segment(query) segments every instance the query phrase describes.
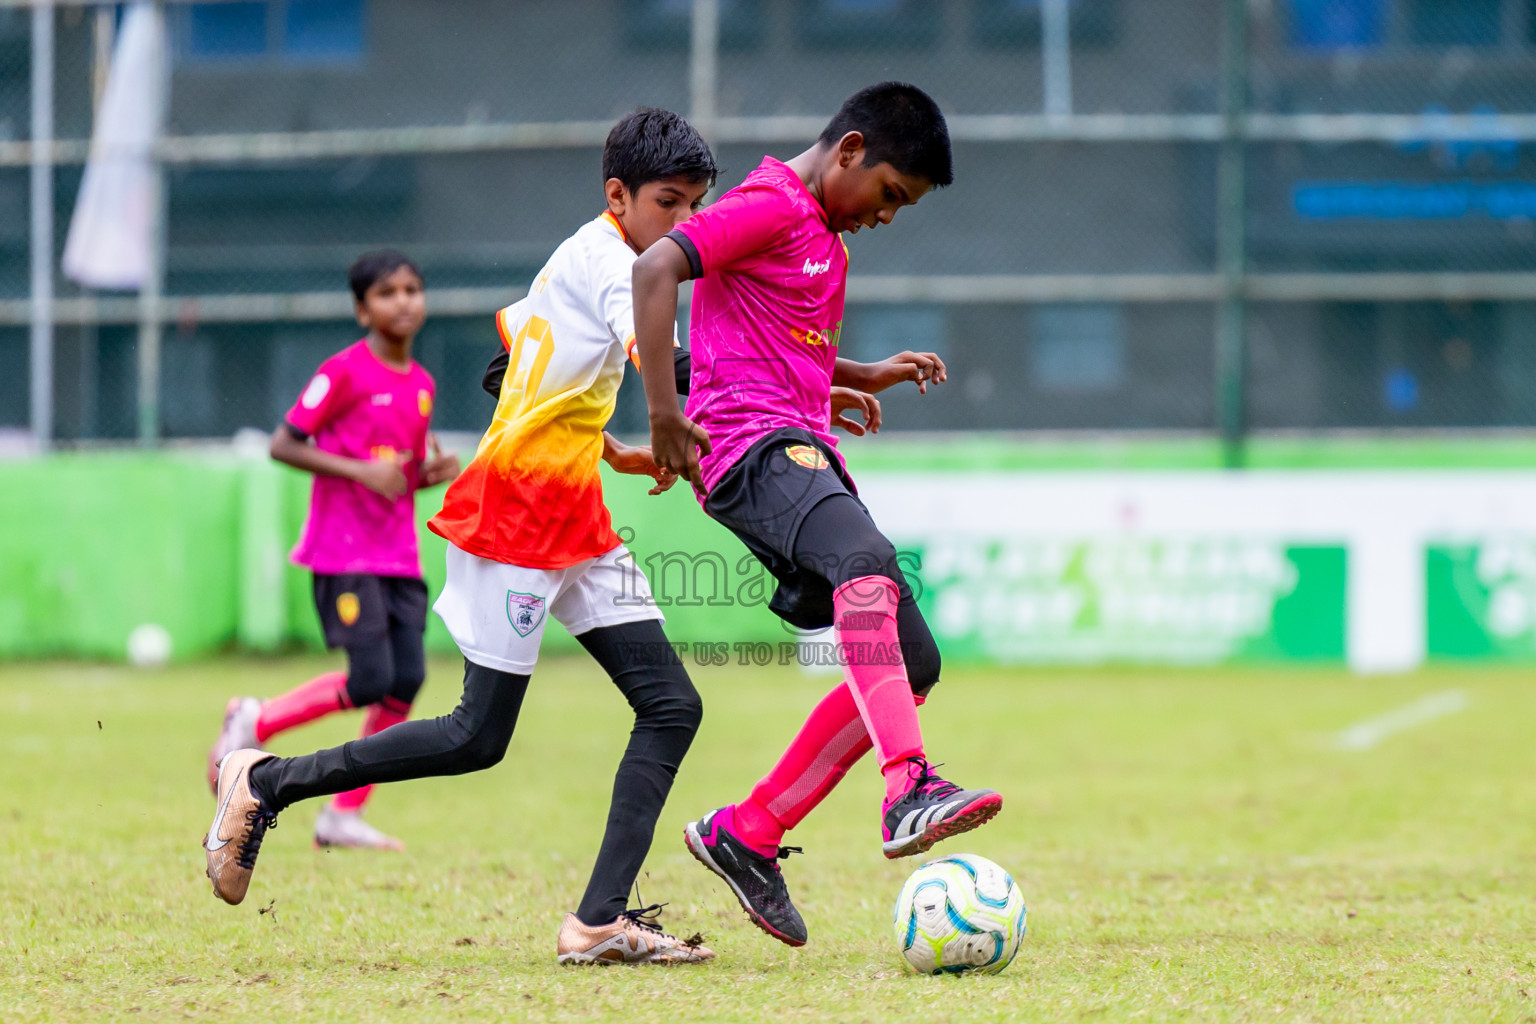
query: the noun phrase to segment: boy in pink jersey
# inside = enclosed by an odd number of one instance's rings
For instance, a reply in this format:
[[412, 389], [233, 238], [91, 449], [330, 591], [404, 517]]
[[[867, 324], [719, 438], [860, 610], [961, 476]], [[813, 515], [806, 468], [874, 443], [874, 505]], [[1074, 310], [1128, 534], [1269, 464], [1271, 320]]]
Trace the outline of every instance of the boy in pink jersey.
[[[224, 725], [209, 755], [209, 784], [216, 786], [218, 761], [234, 749], [260, 746], [279, 733], [333, 712], [364, 707], [363, 737], [405, 721], [425, 675], [423, 640], [428, 593], [420, 569], [414, 510], [414, 492], [452, 480], [460, 470], [456, 456], [442, 453], [428, 429], [436, 389], [431, 375], [411, 358], [411, 346], [426, 316], [420, 271], [401, 252], [379, 251], [364, 254], [348, 271], [358, 322], [369, 334], [322, 364], [272, 437], [272, 458], [314, 474], [310, 511], [291, 559], [312, 571], [314, 597], [328, 647], [347, 651], [348, 670], [324, 674], [287, 693], [263, 702], [253, 697], [233, 698], [227, 706]], [[336, 795], [316, 820], [316, 844], [399, 849], [402, 844], [365, 822], [360, 815], [373, 787], [366, 786]]]
[[637, 260], [633, 273], [635, 326], [642, 367], [657, 366], [667, 356], [680, 282], [695, 278], [690, 333], [692, 384], [685, 412], [679, 412], [675, 382], [667, 373], [644, 373], [655, 462], [691, 480], [708, 514], [734, 531], [780, 582], [769, 607], [794, 626], [810, 629], [837, 624], [847, 679], [818, 704], [779, 761], [745, 798], [687, 825], [684, 838], [693, 856], [728, 883], [754, 924], [790, 945], [802, 945], [808, 934], [776, 864], [790, 849], [778, 844], [830, 791], [862, 755], [873, 748], [885, 780], [882, 849], [888, 859], [911, 855], [991, 820], [1003, 802], [993, 790], [966, 790], [937, 776], [926, 759], [916, 710], [939, 677], [939, 653], [888, 542], [862, 503], [829, 431], [831, 387], [838, 384], [873, 393], [908, 379], [921, 389], [946, 378], [943, 363], [933, 354], [904, 352], [878, 364], [852, 363], [835, 355], [843, 316], [847, 255], [839, 233], [889, 223], [898, 209], [953, 181], [947, 126], [935, 101], [913, 86], [888, 82], [858, 92], [845, 103], [812, 148], [784, 164], [769, 157], [737, 188], [674, 230]]

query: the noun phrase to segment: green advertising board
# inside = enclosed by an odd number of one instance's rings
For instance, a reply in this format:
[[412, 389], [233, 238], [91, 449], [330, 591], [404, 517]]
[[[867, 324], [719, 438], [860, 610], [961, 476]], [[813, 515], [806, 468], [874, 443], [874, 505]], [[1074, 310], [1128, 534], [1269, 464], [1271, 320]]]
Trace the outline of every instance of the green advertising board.
[[1511, 661], [1536, 661], [1536, 538], [1486, 539], [1477, 543], [1432, 543], [1425, 547], [1426, 613], [1426, 653], [1430, 658]]
[[1347, 557], [1344, 546], [1299, 545], [1248, 538], [1182, 540], [1085, 538], [1052, 540], [956, 541], [907, 546], [919, 601], [947, 657], [1008, 663], [1059, 664], [1118, 662], [1189, 664], [1287, 660], [1342, 661], [1345, 655]]

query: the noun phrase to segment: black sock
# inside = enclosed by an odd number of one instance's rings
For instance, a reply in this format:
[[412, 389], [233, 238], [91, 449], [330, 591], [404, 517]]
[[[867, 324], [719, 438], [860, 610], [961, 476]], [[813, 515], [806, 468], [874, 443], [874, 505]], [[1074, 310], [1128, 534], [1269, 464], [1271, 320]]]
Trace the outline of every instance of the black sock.
[[434, 719], [404, 722], [368, 737], [305, 756], [269, 759], [255, 766], [250, 773], [251, 786], [258, 797], [274, 814], [303, 799], [343, 792], [368, 784], [465, 773], [491, 767], [502, 759], [513, 732], [530, 677], [487, 668], [466, 661], [464, 692], [458, 707], [449, 715]]
[[635, 722], [627, 748], [616, 773], [605, 833], [588, 885], [575, 915], [585, 924], [596, 927], [613, 921], [626, 908], [629, 894], [650, 847], [656, 823], [679, 767], [700, 724], [703, 704], [656, 619], [590, 630], [576, 637], [608, 673], [635, 711]]

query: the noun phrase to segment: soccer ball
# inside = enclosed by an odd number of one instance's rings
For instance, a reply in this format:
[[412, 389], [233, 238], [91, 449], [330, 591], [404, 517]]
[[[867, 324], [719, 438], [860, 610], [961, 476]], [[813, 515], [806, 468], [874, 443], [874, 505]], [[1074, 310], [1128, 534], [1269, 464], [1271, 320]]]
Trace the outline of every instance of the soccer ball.
[[906, 959], [919, 973], [938, 974], [971, 972], [998, 973], [1015, 958], [1025, 934], [1026, 907], [1022, 895], [1009, 874], [994, 862], [973, 854], [957, 854], [929, 861], [915, 870], [903, 886], [894, 909], [894, 933]]
[[127, 656], [130, 663], [136, 667], [145, 668], [153, 668], [165, 665], [171, 657], [173, 642], [170, 633], [159, 624], [147, 623], [136, 627], [130, 632], [127, 642]]

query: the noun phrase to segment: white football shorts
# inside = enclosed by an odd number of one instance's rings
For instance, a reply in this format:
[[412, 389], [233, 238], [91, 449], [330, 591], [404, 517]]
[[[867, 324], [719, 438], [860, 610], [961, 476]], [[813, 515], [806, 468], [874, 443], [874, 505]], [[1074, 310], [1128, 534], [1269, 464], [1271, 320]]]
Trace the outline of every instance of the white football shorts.
[[648, 581], [625, 546], [619, 545], [599, 557], [554, 570], [521, 567], [481, 558], [448, 544], [446, 584], [433, 608], [466, 658], [475, 664], [517, 674], [532, 674], [546, 623], [551, 615], [574, 636], [599, 627], [644, 620], [665, 620], [653, 599]]

